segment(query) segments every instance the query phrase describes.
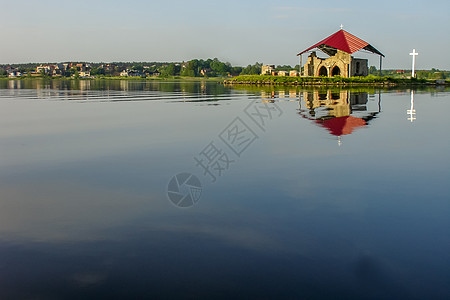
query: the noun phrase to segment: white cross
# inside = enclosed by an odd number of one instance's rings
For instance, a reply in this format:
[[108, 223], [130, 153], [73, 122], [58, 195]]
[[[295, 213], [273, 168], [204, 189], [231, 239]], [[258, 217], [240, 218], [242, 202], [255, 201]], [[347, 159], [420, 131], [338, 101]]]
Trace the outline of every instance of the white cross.
[[340, 25], [341, 31], [343, 28], [343, 24]]
[[416, 116], [416, 110], [414, 108], [414, 92], [415, 91], [411, 90], [411, 106], [410, 110], [407, 110], [407, 114], [409, 115], [408, 121], [409, 119], [411, 122], [411, 123], [416, 119], [415, 114]]
[[415, 77], [415, 55], [416, 57], [418, 55], [417, 51], [416, 53], [414, 48], [413, 51], [413, 52], [409, 54], [409, 55], [413, 56], [412, 63], [412, 78]]

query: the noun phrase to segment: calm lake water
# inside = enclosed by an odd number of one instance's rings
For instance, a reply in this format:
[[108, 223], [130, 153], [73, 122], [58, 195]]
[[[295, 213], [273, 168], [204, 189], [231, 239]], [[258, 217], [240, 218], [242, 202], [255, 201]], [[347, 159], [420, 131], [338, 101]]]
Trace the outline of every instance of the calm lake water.
[[167, 298], [194, 299], [325, 299], [450, 299], [450, 96], [449, 89], [406, 90], [352, 89], [319, 90], [283, 87], [229, 87], [209, 82], [54, 81], [2, 81], [0, 88], [0, 299], [160, 299]]

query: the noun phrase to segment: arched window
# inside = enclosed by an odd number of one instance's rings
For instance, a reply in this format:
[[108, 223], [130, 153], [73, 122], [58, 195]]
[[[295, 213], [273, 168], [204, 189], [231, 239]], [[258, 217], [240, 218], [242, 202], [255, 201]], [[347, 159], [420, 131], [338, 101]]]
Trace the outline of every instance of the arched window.
[[328, 72], [325, 66], [322, 66], [319, 70], [319, 71], [318, 75], [321, 76], [329, 77], [328, 76]]
[[327, 100], [328, 97], [326, 92], [319, 92], [318, 97], [319, 100]]
[[341, 74], [340, 69], [338, 66], [335, 66], [332, 70], [332, 76], [339, 76]]

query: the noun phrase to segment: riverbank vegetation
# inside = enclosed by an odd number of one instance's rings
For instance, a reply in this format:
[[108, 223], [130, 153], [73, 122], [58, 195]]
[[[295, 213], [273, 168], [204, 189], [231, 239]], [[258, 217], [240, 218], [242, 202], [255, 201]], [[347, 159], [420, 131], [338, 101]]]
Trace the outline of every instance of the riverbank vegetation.
[[412, 78], [398, 78], [390, 76], [377, 76], [371, 75], [364, 77], [353, 77], [347, 78], [338, 76], [330, 77], [297, 77], [283, 76], [261, 75], [241, 75], [224, 81], [227, 84], [241, 84], [264, 85], [341, 85], [345, 86], [358, 85], [378, 85], [382, 86], [399, 85], [429, 85], [444, 84], [449, 85], [450, 81]]

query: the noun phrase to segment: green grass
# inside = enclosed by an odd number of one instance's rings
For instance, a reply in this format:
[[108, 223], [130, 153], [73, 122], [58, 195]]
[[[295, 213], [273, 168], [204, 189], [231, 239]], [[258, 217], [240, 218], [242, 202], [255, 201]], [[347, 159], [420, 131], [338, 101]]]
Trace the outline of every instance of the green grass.
[[[295, 77], [283, 76], [261, 75], [241, 75], [236, 77], [224, 79], [223, 77], [195, 77], [175, 76], [143, 77], [97, 76], [93, 78], [54, 77], [46, 76], [26, 76], [15, 78], [11, 78], [0, 76], [0, 80], [33, 80], [37, 79], [46, 80], [117, 80], [140, 81], [206, 81], [221, 82], [227, 84], [267, 85], [294, 86], [345, 86], [349, 87], [354, 86], [428, 86], [436, 85], [436, 80], [426, 79], [395, 78], [390, 76], [382, 76], [384, 77], [370, 75], [366, 77], [354, 77], [346, 78], [338, 76], [332, 77]], [[448, 87], [450, 84], [450, 80], [448, 79], [444, 81]]]
[[[225, 83], [232, 84], [246, 84], [269, 85], [345, 85], [343, 86], [350, 85], [422, 85], [435, 84], [435, 80], [402, 78], [395, 78], [388, 76], [381, 77], [370, 75], [366, 77], [354, 77], [346, 78], [338, 76], [332, 77], [293, 77], [283, 76], [261, 75], [241, 75], [225, 81]], [[448, 80], [445, 83], [450, 84]]]

